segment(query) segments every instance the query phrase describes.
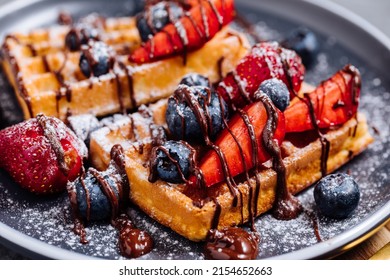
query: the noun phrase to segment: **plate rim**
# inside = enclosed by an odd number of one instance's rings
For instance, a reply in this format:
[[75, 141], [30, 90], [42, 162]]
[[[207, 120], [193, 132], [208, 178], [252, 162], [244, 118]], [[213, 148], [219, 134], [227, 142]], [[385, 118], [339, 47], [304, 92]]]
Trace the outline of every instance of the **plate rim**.
[[[378, 209], [366, 217], [363, 221], [342, 233], [330, 239], [299, 250], [265, 259], [268, 260], [291, 259], [313, 259], [334, 257], [356, 246], [371, 236], [385, 224], [390, 221], [390, 200]], [[102, 259], [58, 247], [27, 235], [1, 222], [0, 223], [0, 243], [11, 250], [27, 257], [31, 256], [36, 259], [44, 258], [53, 259], [69, 259], [76, 260], [80, 259], [91, 260], [95, 260]], [[327, 13], [349, 22], [360, 30], [369, 33], [376, 42], [384, 47], [390, 52], [390, 38], [382, 31], [359, 15], [336, 3], [325, 0], [301, 0], [306, 4], [319, 8]], [[0, 5], [0, 19], [21, 9], [43, 2], [52, 0], [17, 0]], [[62, 0], [68, 3], [72, 1]], [[242, 0], [243, 4], [248, 1]]]

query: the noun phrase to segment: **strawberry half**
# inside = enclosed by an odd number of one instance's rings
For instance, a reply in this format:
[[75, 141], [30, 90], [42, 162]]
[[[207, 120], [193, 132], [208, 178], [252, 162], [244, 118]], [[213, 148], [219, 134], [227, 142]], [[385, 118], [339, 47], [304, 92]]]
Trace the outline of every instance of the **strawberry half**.
[[242, 59], [233, 72], [228, 73], [226, 77], [220, 82], [217, 88], [217, 92], [223, 97], [228, 104], [235, 107], [242, 107], [252, 102], [255, 93], [263, 81], [272, 78], [276, 78], [284, 82], [289, 89], [291, 98], [295, 96], [294, 92], [298, 92], [304, 79], [305, 69], [299, 56], [293, 51], [282, 48], [277, 42], [264, 42], [255, 45], [247, 56]]
[[174, 23], [171, 23], [167, 25], [144, 44], [133, 52], [130, 57], [130, 61], [134, 62], [139, 64], [157, 60], [169, 56], [179, 54], [184, 54], [188, 51], [194, 50], [200, 48], [208, 41], [224, 26], [231, 22], [235, 15], [234, 0], [201, 0], [197, 1], [191, 1], [187, 3], [193, 6], [184, 16]]
[[361, 85], [361, 77], [359, 72], [353, 65], [347, 65], [332, 77], [325, 81], [312, 92], [302, 97], [295, 97], [284, 113], [286, 120], [286, 132], [300, 132], [315, 129], [313, 125], [313, 116], [319, 129], [324, 129], [343, 124], [350, 119], [356, 114], [358, 108]]
[[0, 132], [0, 167], [5, 169], [20, 186], [34, 193], [42, 194], [59, 192], [65, 189], [68, 180], [72, 181], [78, 176], [82, 168], [83, 160], [88, 154], [87, 148], [63, 122], [55, 118], [38, 115], [37, 117], [7, 128]]
[[[250, 170], [254, 166], [255, 156], [257, 156], [257, 164], [263, 163], [271, 157], [266, 151], [263, 144], [262, 135], [267, 123], [268, 117], [266, 108], [262, 101], [256, 101], [236, 113], [228, 123], [228, 127], [222, 131], [215, 144], [224, 156], [231, 177], [238, 175]], [[200, 170], [203, 175], [204, 182], [207, 187], [226, 180], [226, 176], [224, 172], [224, 168], [219, 156], [215, 150], [211, 149], [201, 160], [199, 166]], [[273, 139], [280, 145], [284, 138], [285, 132], [285, 122], [283, 113], [275, 108], [277, 115], [277, 124]], [[252, 152], [254, 143], [257, 143], [257, 155]], [[251, 137], [250, 128], [253, 128], [253, 137]], [[196, 178], [191, 178], [191, 182], [195, 182]], [[244, 117], [248, 120], [250, 125], [248, 127], [248, 121], [244, 121]]]

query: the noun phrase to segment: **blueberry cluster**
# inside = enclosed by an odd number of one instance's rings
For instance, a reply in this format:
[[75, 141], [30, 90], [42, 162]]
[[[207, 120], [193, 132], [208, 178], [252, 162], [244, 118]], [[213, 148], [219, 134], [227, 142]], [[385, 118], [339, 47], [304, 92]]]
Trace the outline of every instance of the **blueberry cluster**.
[[211, 89], [211, 85], [209, 79], [201, 75], [192, 73], [184, 76], [174, 94], [168, 100], [168, 104], [166, 114], [166, 120], [170, 137], [174, 139], [155, 147], [155, 155], [151, 162], [152, 172], [157, 177], [167, 182], [176, 183], [180, 183], [184, 181], [189, 177], [193, 163], [193, 156], [194, 150], [187, 142], [195, 144], [214, 140], [219, 133], [221, 132], [228, 117], [228, 108], [225, 102]]
[[178, 19], [183, 16], [184, 12], [183, 8], [176, 3], [172, 1], [162, 1], [152, 5], [146, 7], [145, 11], [137, 15], [136, 20], [136, 24], [139, 31], [140, 36], [143, 42], [147, 41], [151, 36], [162, 29], [169, 23], [174, 22]]

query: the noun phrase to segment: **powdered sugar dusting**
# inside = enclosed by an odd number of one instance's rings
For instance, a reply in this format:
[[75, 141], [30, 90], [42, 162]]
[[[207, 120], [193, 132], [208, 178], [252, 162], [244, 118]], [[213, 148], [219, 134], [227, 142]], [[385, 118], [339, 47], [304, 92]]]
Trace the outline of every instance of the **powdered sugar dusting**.
[[[339, 46], [336, 39], [332, 38], [321, 38], [321, 50], [312, 69], [307, 72], [307, 80], [315, 85], [327, 78], [348, 63], [354, 63], [363, 74], [363, 85], [360, 111], [366, 114], [376, 140], [367, 150], [344, 167], [339, 172], [349, 172], [358, 183], [361, 191], [361, 201], [352, 216], [343, 220], [330, 219], [317, 214], [312, 187], [298, 196], [307, 211], [312, 211], [318, 216], [320, 236], [326, 241], [344, 232], [361, 223], [390, 200], [390, 180], [388, 172], [390, 168], [389, 129], [388, 118], [390, 111], [390, 87], [388, 79], [378, 75], [366, 67], [364, 62], [358, 59]], [[73, 226], [69, 202], [66, 194], [47, 197], [38, 197], [21, 190], [4, 171], [0, 171], [0, 221], [16, 230], [53, 246], [53, 250], [61, 248], [94, 257], [114, 259], [121, 259], [117, 244], [118, 240], [117, 231], [107, 222], [89, 224], [86, 230], [89, 243], [83, 246], [79, 241], [79, 237], [72, 232]], [[306, 214], [301, 214], [297, 219], [290, 221], [279, 221], [267, 214], [256, 220], [256, 225], [261, 237], [259, 258], [275, 256], [305, 248], [317, 243], [311, 220]], [[202, 250], [203, 244], [191, 242], [159, 224], [134, 207], [130, 207], [127, 211], [137, 227], [148, 231], [154, 239], [155, 246], [151, 253], [140, 258], [144, 259], [203, 259]], [[21, 121], [20, 114], [14, 113], [16, 108], [11, 89], [1, 72], [0, 79], [0, 91], [6, 94], [0, 94], [1, 113], [2, 125]], [[290, 24], [278, 19], [262, 17], [255, 29], [275, 40], [282, 39], [283, 35], [275, 30], [284, 30], [287, 34], [292, 28]], [[260, 19], [255, 15], [253, 22]]]

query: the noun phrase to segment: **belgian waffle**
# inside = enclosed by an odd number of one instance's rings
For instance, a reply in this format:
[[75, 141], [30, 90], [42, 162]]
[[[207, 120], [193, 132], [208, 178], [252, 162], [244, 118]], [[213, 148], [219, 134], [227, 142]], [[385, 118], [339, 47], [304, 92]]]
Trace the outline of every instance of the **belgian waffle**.
[[48, 116], [54, 116], [64, 120], [68, 114], [76, 115], [88, 113], [98, 116], [102, 116], [135, 108], [143, 104], [154, 102], [169, 95], [184, 75], [192, 72], [196, 72], [208, 76], [211, 82], [219, 81], [220, 76], [229, 72], [246, 53], [248, 46], [246, 39], [243, 35], [234, 32], [227, 27], [222, 30], [202, 48], [189, 54], [184, 65], [182, 57], [173, 57], [157, 62], [140, 65], [133, 64], [128, 61], [128, 54], [141, 43], [140, 37], [133, 18], [109, 18], [105, 19], [95, 16], [84, 20], [90, 25], [99, 30], [99, 39], [109, 45], [115, 51], [115, 63], [113, 68], [108, 74], [98, 77], [85, 78], [81, 72], [79, 65], [80, 51], [71, 52], [65, 48], [65, 36], [72, 30], [71, 26], [56, 26], [45, 29], [38, 29], [26, 34], [22, 33], [12, 33], [5, 38], [2, 49], [2, 62], [5, 72], [15, 91], [20, 105], [26, 119], [42, 113]]
[[[125, 116], [118, 116], [107, 126], [92, 133], [91, 137], [90, 152], [93, 165], [99, 169], [105, 170], [110, 160], [110, 151], [114, 144], [120, 144], [124, 149], [126, 157], [126, 172], [130, 182], [130, 199], [151, 217], [180, 234], [193, 241], [200, 241], [205, 239], [209, 230], [216, 227], [221, 228], [243, 224], [251, 217], [248, 209], [256, 209], [253, 216], [258, 216], [272, 208], [275, 198], [277, 179], [277, 174], [271, 167], [270, 162], [265, 163], [260, 174], [260, 192], [255, 202], [250, 189], [256, 184], [254, 176], [248, 181], [244, 179], [237, 185], [241, 198], [238, 206], [233, 206], [233, 197], [226, 183], [219, 184], [207, 189], [207, 195], [210, 199], [199, 205], [196, 195], [187, 189], [185, 185], [168, 183], [161, 180], [152, 183], [148, 180], [149, 174], [149, 161], [153, 144], [154, 127], [166, 126], [165, 122], [166, 100], [161, 100], [147, 107], [143, 105], [138, 112]], [[287, 188], [293, 194], [298, 193], [311, 185], [322, 177], [321, 166], [322, 145], [319, 138], [305, 141], [295, 141], [286, 137], [282, 145], [283, 159], [287, 173]], [[364, 115], [358, 114], [356, 118], [352, 118], [341, 127], [329, 131], [324, 135], [331, 145], [327, 162], [327, 173], [335, 170], [365, 149], [374, 140], [369, 133]]]

